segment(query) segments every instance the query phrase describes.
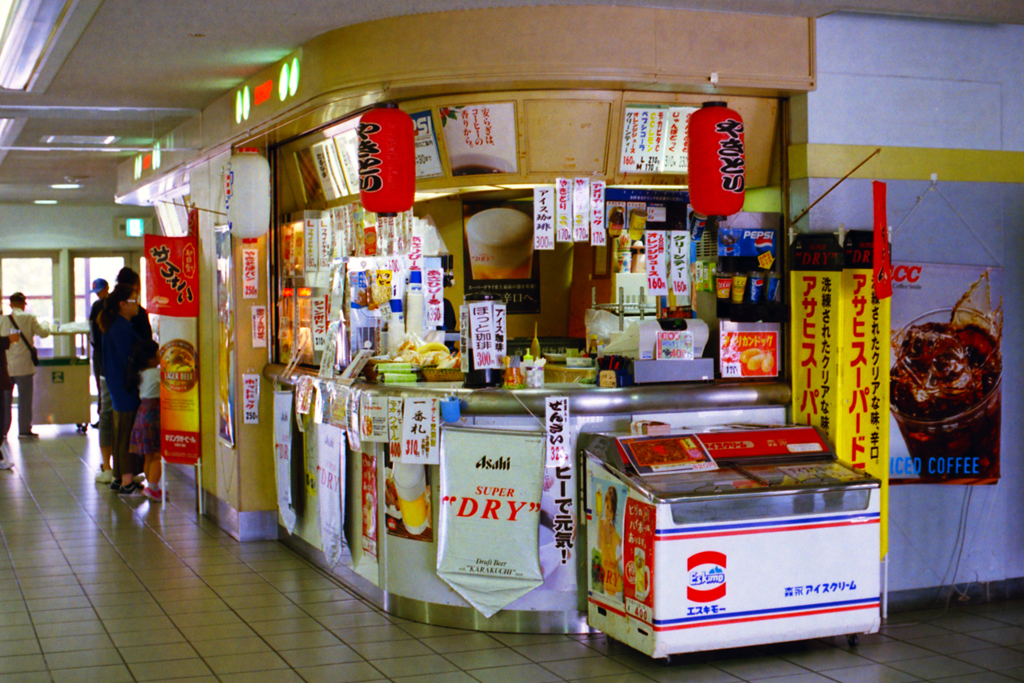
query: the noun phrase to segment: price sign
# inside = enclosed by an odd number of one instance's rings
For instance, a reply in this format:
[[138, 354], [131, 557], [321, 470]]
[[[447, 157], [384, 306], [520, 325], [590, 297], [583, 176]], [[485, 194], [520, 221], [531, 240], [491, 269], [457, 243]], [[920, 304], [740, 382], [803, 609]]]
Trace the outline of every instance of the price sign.
[[590, 182], [588, 178], [574, 178], [573, 183], [572, 210], [573, 214], [573, 242], [587, 242], [590, 238]]
[[242, 374], [243, 401], [243, 424], [259, 424], [260, 374]]
[[607, 242], [605, 219], [605, 203], [604, 196], [606, 184], [604, 181], [597, 180], [590, 182], [590, 241], [592, 246], [605, 246]]
[[555, 467], [567, 465], [570, 461], [570, 451], [571, 444], [569, 422], [569, 399], [565, 397], [546, 396], [545, 445], [546, 467]]
[[556, 208], [555, 215], [556, 241], [560, 243], [573, 241], [572, 220], [572, 188], [570, 180], [565, 178], [557, 178], [556, 183]]
[[437, 400], [432, 398], [406, 398], [402, 422], [401, 446], [403, 451], [401, 461], [406, 464], [439, 464], [438, 425], [438, 415]]
[[253, 299], [258, 298], [258, 251], [255, 249], [242, 249], [242, 272], [243, 276], [242, 299]]
[[665, 250], [666, 233], [662, 231], [647, 231], [645, 236], [647, 264], [648, 294], [654, 296], [663, 296], [668, 294]]
[[555, 187], [539, 187], [534, 189], [534, 250], [553, 250], [555, 246], [555, 223], [554, 219]]

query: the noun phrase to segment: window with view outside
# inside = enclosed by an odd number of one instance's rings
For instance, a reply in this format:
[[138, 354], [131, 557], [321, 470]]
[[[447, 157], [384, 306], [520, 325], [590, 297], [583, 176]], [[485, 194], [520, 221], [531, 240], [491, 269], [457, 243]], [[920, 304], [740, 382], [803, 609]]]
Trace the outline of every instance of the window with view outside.
[[[26, 295], [26, 312], [33, 314], [41, 321], [53, 322], [53, 259], [47, 256], [39, 258], [3, 258], [0, 262], [0, 296], [2, 296], [4, 314], [9, 314], [11, 310], [9, 302], [10, 295], [19, 291]], [[43, 339], [35, 339], [36, 349], [53, 351], [53, 336]]]
[[92, 281], [98, 278], [105, 279], [113, 289], [115, 282], [115, 278], [118, 272], [124, 265], [125, 261], [123, 257], [83, 257], [74, 259], [74, 272], [75, 310], [74, 321], [87, 321], [92, 304], [96, 300], [96, 296], [90, 293]]

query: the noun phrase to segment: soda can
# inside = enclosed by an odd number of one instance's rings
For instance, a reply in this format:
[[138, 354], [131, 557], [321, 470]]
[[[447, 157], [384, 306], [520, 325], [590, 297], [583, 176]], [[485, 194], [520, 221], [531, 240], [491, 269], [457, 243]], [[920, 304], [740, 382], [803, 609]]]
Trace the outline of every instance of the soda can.
[[749, 290], [749, 303], [761, 303], [764, 301], [766, 285], [766, 275], [762, 272], [756, 271], [750, 273], [748, 278]]
[[779, 302], [781, 299], [781, 291], [780, 287], [781, 279], [780, 275], [776, 273], [769, 274], [767, 296], [769, 302]]
[[692, 211], [689, 217], [689, 229], [692, 241], [695, 243], [699, 241], [703, 235], [705, 231], [707, 223], [707, 217]]

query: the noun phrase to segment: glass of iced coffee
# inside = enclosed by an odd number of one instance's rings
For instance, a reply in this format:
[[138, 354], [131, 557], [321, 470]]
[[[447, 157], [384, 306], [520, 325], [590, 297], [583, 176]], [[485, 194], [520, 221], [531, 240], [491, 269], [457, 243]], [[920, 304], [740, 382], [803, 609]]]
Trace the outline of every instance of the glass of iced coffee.
[[892, 339], [894, 361], [891, 370], [891, 409], [921, 480], [945, 482], [960, 479], [997, 479], [999, 474], [1001, 391], [1001, 317], [959, 305], [922, 314], [894, 332]]

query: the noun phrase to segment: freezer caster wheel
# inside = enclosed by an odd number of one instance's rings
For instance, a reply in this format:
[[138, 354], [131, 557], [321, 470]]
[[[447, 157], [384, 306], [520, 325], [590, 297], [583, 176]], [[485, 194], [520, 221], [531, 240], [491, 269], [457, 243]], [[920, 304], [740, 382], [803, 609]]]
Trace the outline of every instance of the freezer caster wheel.
[[89, 425], [87, 423], [77, 424], [77, 430], [81, 433], [86, 433], [88, 429]]
[[859, 634], [847, 634], [847, 640], [849, 647], [854, 647], [858, 646], [859, 642]]

